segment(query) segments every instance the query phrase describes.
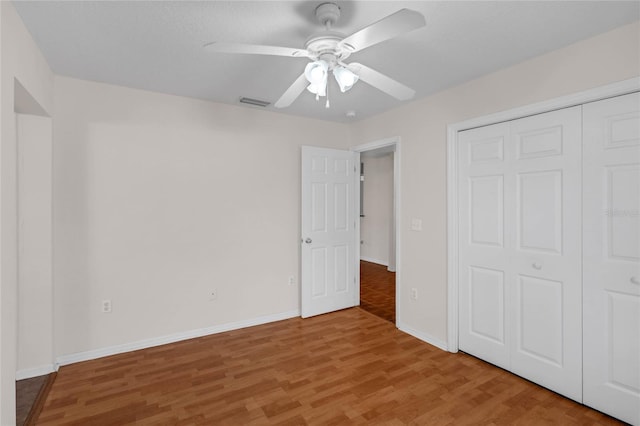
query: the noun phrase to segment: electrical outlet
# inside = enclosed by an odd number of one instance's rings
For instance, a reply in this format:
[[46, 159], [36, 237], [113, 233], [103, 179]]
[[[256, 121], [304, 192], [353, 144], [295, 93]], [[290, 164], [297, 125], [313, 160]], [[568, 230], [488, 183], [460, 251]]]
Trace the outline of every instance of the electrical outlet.
[[212, 301], [217, 299], [218, 295], [217, 289], [211, 289], [209, 292], [209, 301]]
[[105, 313], [111, 313], [112, 311], [112, 304], [110, 299], [106, 299], [102, 301], [102, 312]]
[[417, 288], [411, 288], [411, 299], [413, 300], [417, 300], [418, 298], [418, 292]]
[[288, 285], [291, 286], [295, 284], [295, 277], [292, 275], [290, 275], [288, 281]]

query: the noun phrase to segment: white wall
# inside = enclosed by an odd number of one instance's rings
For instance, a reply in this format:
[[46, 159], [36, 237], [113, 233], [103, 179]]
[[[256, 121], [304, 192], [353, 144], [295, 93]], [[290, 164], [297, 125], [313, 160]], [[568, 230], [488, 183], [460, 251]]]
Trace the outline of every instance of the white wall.
[[365, 217], [361, 218], [361, 259], [388, 266], [390, 257], [393, 208], [393, 153], [388, 153], [376, 156], [363, 153], [360, 158], [364, 166], [364, 175], [365, 179], [363, 187], [363, 208]]
[[51, 118], [17, 113], [18, 195], [18, 291], [17, 379], [32, 377], [53, 372], [53, 333], [52, 233], [52, 127]]
[[[640, 75], [640, 25], [634, 23], [533, 59], [406, 105], [375, 117], [354, 123], [351, 128], [351, 144], [356, 145], [400, 135], [402, 143], [401, 174], [401, 243], [398, 269], [401, 273], [399, 302], [402, 315], [400, 326], [436, 343], [445, 344], [447, 333], [447, 232], [446, 189], [446, 133], [448, 124], [600, 86]], [[410, 230], [411, 218], [423, 219], [423, 232]], [[412, 286], [418, 289], [419, 299], [414, 301], [409, 298]]]
[[15, 386], [17, 330], [17, 214], [16, 127], [14, 109], [14, 88], [16, 79], [38, 103], [42, 110], [50, 113], [53, 102], [53, 76], [44, 58], [32, 39], [10, 2], [4, 1], [0, 3], [0, 90], [1, 94], [0, 113], [0, 204], [0, 268], [0, 424], [9, 425], [15, 423]]
[[[347, 125], [300, 118], [262, 110], [237, 107], [61, 77], [55, 79], [54, 178], [55, 351], [58, 357], [252, 318], [285, 313], [296, 315], [300, 306], [298, 285], [288, 286], [288, 276], [293, 275], [298, 283], [300, 223], [300, 148], [301, 144], [347, 149]], [[113, 313], [101, 313], [101, 300], [112, 300]], [[209, 302], [208, 293], [215, 287], [218, 299]]]

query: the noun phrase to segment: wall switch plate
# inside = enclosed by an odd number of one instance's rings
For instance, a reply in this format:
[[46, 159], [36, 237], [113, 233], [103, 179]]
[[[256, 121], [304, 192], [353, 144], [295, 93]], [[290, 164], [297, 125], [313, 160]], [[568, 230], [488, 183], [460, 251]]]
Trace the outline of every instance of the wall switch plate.
[[209, 301], [212, 301], [217, 299], [218, 295], [217, 289], [211, 289], [209, 292]]
[[111, 313], [112, 311], [112, 306], [111, 301], [110, 299], [106, 299], [102, 301], [102, 312], [105, 313]]
[[411, 299], [413, 300], [417, 300], [418, 298], [418, 292], [417, 288], [411, 288]]
[[411, 229], [415, 231], [422, 231], [422, 220], [417, 218], [413, 218], [411, 222]]

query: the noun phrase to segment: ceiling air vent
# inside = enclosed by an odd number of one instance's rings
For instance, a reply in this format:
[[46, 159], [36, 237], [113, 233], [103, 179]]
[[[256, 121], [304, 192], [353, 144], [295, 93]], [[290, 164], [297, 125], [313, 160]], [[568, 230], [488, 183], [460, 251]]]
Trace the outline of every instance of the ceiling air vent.
[[256, 106], [265, 107], [269, 105], [271, 103], [266, 101], [255, 99], [245, 97], [241, 97], [239, 102]]

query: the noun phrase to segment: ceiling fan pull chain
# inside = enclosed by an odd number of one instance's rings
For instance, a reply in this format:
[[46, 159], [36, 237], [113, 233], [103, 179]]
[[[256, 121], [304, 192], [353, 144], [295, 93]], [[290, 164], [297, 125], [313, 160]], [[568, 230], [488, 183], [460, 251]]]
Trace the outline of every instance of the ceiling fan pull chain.
[[327, 79], [326, 86], [326, 101], [325, 108], [329, 109], [328, 108], [330, 107], [329, 96], [329, 83]]

